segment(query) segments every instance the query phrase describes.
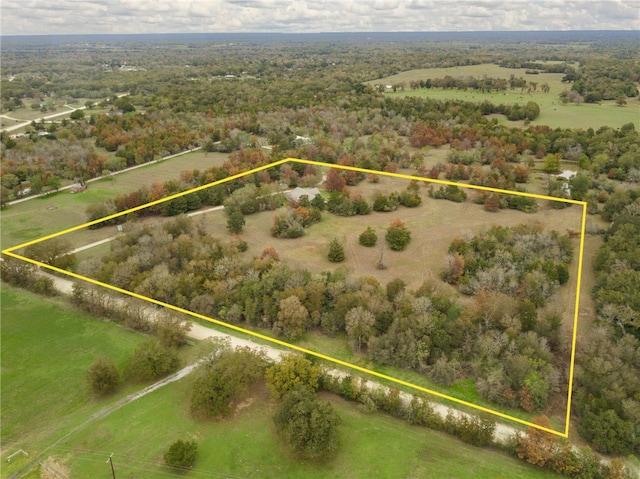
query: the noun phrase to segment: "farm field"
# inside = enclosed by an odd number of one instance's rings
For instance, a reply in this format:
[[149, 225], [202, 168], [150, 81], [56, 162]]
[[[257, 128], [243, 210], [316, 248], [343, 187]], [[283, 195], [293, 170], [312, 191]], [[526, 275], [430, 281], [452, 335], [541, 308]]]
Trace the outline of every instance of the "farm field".
[[[93, 401], [85, 380], [86, 369], [100, 356], [108, 355], [120, 368], [124, 367], [127, 357], [144, 336], [127, 330], [122, 327], [77, 312], [65, 306], [58, 299], [45, 299], [34, 294], [3, 285], [1, 290], [2, 318], [1, 354], [2, 368], [1, 401], [2, 433], [2, 458], [21, 448], [32, 454], [38, 452], [105, 405]], [[5, 463], [2, 468], [4, 477], [13, 469]]]
[[[180, 172], [196, 168], [203, 169], [213, 166], [220, 166], [227, 158], [227, 154], [197, 151], [117, 175], [110, 179], [105, 179], [90, 183], [85, 192], [73, 194], [66, 190], [13, 205], [3, 209], [0, 221], [2, 247], [5, 248], [63, 230], [87, 222], [85, 211], [87, 206], [103, 202], [119, 194], [132, 192], [144, 185], [150, 185], [156, 182], [179, 178]], [[84, 230], [78, 244], [87, 244], [113, 234], [114, 228], [107, 235], [105, 230]]]
[[[562, 104], [558, 96], [564, 90], [570, 90], [570, 84], [562, 83], [563, 74], [557, 73], [526, 74], [524, 69], [511, 69], [492, 64], [484, 64], [457, 67], [411, 70], [387, 77], [366, 82], [371, 85], [382, 84], [387, 85], [405, 83], [405, 91], [389, 92], [384, 94], [394, 97], [414, 96], [439, 100], [459, 100], [475, 102], [489, 101], [495, 104], [525, 103], [534, 100], [540, 107], [540, 115], [531, 123], [535, 125], [547, 125], [554, 128], [597, 128], [604, 126], [618, 128], [627, 123], [637, 123], [640, 113], [640, 101], [636, 98], [629, 99], [628, 104], [623, 107], [616, 106], [615, 101], [604, 101], [599, 104]], [[442, 78], [448, 75], [453, 77], [472, 76], [479, 78], [484, 76], [508, 79], [513, 74], [528, 81], [542, 83], [547, 82], [551, 88], [547, 94], [539, 91], [530, 93], [522, 92], [518, 89], [501, 92], [482, 93], [479, 91], [435, 88], [410, 90], [409, 81], [432, 78]], [[503, 121], [510, 126], [522, 126], [524, 122], [512, 122], [505, 119]]]
[[[502, 453], [487, 450], [480, 462], [474, 459], [478, 450], [442, 433], [415, 427], [384, 415], [366, 413], [354, 405], [330, 395], [323, 396], [334, 405], [342, 419], [341, 438], [344, 447], [335, 459], [320, 466], [294, 460], [275, 436], [270, 418], [274, 406], [264, 386], [257, 386], [231, 418], [217, 422], [198, 422], [189, 415], [187, 401], [192, 379], [188, 377], [140, 399], [74, 433], [45, 454], [75, 477], [99, 477], [105, 473], [105, 459], [113, 451], [117, 474], [134, 478], [143, 471], [159, 476], [179, 477], [163, 466], [162, 455], [170, 443], [179, 438], [196, 439], [201, 447], [195, 470], [183, 477], [198, 477], [205, 471], [218, 471], [231, 477], [257, 474], [261, 477], [321, 478], [338, 477], [452, 477], [494, 478], [501, 474], [516, 478], [552, 478], [558, 476], [540, 471]], [[111, 399], [97, 401], [91, 398], [85, 385], [86, 368], [100, 355], [108, 355], [121, 368], [127, 356], [144, 336], [68, 309], [55, 300], [48, 300], [17, 289], [2, 287], [3, 320], [2, 353], [3, 372], [2, 393], [2, 459], [21, 447], [33, 457], [98, 410], [136, 388], [131, 386]], [[6, 477], [28, 463], [25, 457], [19, 457], [3, 468], [1, 477]]]

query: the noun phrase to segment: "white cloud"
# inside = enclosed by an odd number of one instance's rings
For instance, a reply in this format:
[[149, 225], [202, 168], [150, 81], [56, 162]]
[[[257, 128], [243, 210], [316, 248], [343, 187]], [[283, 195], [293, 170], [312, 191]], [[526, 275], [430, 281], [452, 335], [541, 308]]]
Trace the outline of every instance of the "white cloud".
[[163, 0], [155, 1], [141, 0], [24, 0], [13, 2], [2, 2], [0, 7], [2, 35], [85, 33], [250, 32], [402, 31], [555, 30], [640, 30], [640, 0], [448, 0]]

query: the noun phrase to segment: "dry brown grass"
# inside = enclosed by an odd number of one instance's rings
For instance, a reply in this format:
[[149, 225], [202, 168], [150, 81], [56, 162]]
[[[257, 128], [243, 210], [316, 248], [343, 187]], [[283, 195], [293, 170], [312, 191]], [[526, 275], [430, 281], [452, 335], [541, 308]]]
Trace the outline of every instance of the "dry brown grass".
[[[554, 229], [564, 234], [567, 229], [580, 230], [581, 214], [577, 206], [555, 211], [542, 203], [539, 213], [529, 214], [513, 210], [502, 210], [497, 213], [486, 213], [482, 207], [469, 201], [462, 203], [430, 199], [424, 187], [420, 189], [424, 204], [416, 208], [399, 207], [396, 211], [388, 213], [373, 213], [366, 216], [340, 217], [324, 212], [322, 221], [307, 229], [305, 236], [297, 239], [274, 239], [270, 234], [273, 218], [279, 212], [266, 212], [248, 216], [242, 236], [249, 244], [248, 255], [259, 255], [265, 247], [274, 247], [282, 259], [288, 261], [291, 266], [317, 272], [344, 266], [355, 276], [373, 276], [383, 284], [400, 277], [412, 288], [416, 288], [426, 280], [438, 278], [440, 273], [447, 265], [447, 250], [452, 240], [457, 237], [469, 239], [476, 234], [494, 225], [513, 226], [524, 223], [530, 224], [539, 223], [546, 229]], [[387, 226], [395, 219], [403, 220], [412, 233], [412, 241], [404, 252], [394, 252], [384, 245], [384, 260], [387, 270], [376, 269]], [[377, 192], [386, 193], [405, 190], [408, 180], [383, 176], [378, 184], [363, 182], [351, 190], [361, 192], [370, 202]], [[221, 211], [205, 215], [210, 233], [230, 237], [226, 230], [226, 218]], [[329, 243], [333, 238], [338, 238], [345, 245], [346, 261], [338, 265], [330, 262], [326, 258]], [[378, 245], [369, 249], [358, 244], [358, 236], [369, 225], [378, 232]], [[578, 239], [574, 241], [577, 256]]]

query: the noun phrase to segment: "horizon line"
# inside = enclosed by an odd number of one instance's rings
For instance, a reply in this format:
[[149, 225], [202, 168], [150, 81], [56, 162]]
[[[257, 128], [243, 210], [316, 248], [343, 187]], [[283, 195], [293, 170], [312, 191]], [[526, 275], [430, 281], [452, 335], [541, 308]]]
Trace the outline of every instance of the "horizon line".
[[568, 33], [591, 32], [610, 32], [623, 33], [640, 32], [640, 29], [628, 28], [621, 28], [619, 29], [581, 29], [547, 30], [540, 29], [530, 30], [439, 30], [400, 30], [378, 31], [373, 30], [353, 31], [320, 31], [316, 32], [300, 31], [278, 31], [274, 30], [256, 31], [210, 32], [197, 32], [179, 31], [173, 32], [113, 33], [108, 32], [100, 33], [91, 32], [83, 33], [72, 32], [68, 33], [18, 33], [0, 34], [0, 38], [11, 37], [33, 37], [56, 36], [136, 36], [159, 35], [273, 35], [305, 35], [350, 34], [465, 34], [473, 33], [478, 34], [505, 33]]

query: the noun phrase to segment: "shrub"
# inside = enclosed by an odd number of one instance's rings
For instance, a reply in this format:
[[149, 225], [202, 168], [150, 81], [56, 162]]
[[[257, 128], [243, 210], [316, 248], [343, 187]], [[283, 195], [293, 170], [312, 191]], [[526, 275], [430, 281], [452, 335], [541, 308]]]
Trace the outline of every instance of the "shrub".
[[488, 446], [493, 440], [493, 435], [496, 424], [495, 420], [485, 417], [469, 416], [465, 414], [460, 414], [456, 415], [449, 413], [446, 418], [444, 426], [446, 431], [455, 435], [465, 442], [480, 447]]
[[301, 219], [295, 211], [292, 211], [288, 213], [277, 215], [274, 219], [274, 224], [271, 230], [271, 234], [275, 237], [280, 238], [296, 238], [301, 236], [304, 234], [304, 230]]
[[425, 398], [417, 396], [413, 396], [409, 407], [408, 416], [408, 420], [410, 424], [428, 427], [434, 429], [440, 429], [444, 426], [442, 420], [440, 417], [434, 410]]
[[421, 204], [422, 200], [418, 192], [414, 190], [408, 190], [401, 193], [399, 197], [399, 201], [401, 205], [411, 208], [419, 206]]
[[187, 469], [192, 468], [195, 462], [197, 455], [198, 444], [194, 441], [190, 441], [176, 440], [164, 454], [164, 459], [166, 464], [171, 467], [179, 469]]
[[154, 324], [155, 332], [161, 344], [166, 347], [171, 348], [176, 348], [186, 343], [186, 337], [192, 326], [191, 322], [180, 320], [182, 319], [172, 316], [159, 317]]
[[377, 242], [377, 235], [372, 227], [368, 227], [364, 232], [360, 234], [359, 238], [359, 242], [362, 246], [371, 247], [375, 246]]
[[120, 383], [120, 375], [114, 363], [108, 357], [101, 357], [96, 360], [87, 372], [87, 378], [90, 388], [94, 395], [99, 396], [105, 396], [115, 391], [118, 387]]
[[446, 186], [441, 186], [438, 190], [434, 190], [432, 186], [429, 190], [428, 195], [435, 199], [444, 199], [455, 202], [465, 202], [468, 196], [465, 191], [457, 186], [453, 185], [448, 185]]
[[409, 231], [401, 220], [396, 220], [391, 223], [387, 230], [386, 236], [386, 240], [392, 250], [397, 251], [401, 251], [405, 249], [411, 240], [411, 232]]

